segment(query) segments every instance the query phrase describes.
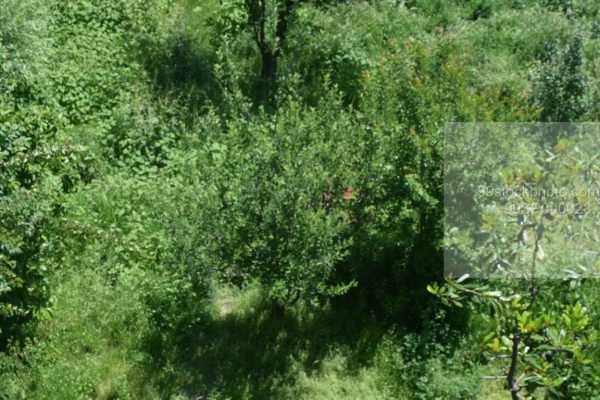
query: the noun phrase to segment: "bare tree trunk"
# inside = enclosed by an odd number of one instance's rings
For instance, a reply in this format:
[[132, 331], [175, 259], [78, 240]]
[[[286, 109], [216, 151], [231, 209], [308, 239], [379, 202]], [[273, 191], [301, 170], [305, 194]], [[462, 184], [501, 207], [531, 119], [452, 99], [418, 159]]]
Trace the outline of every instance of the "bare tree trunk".
[[508, 387], [511, 393], [512, 400], [521, 400], [521, 398], [518, 394], [520, 387], [518, 383], [515, 378], [516, 369], [517, 365], [519, 347], [521, 339], [520, 337], [517, 323], [515, 322], [512, 341], [513, 342], [512, 349], [511, 358], [511, 362], [507, 378]]
[[260, 89], [260, 95], [266, 98], [270, 98], [272, 94], [276, 92], [276, 86], [279, 51], [271, 49], [264, 50], [266, 51], [261, 51], [261, 60]]
[[262, 98], [267, 100], [271, 99], [277, 88], [277, 76], [279, 60], [281, 53], [281, 49], [287, 37], [290, 16], [295, 6], [299, 0], [284, 0], [278, 7], [274, 44], [267, 41], [266, 27], [267, 9], [266, 4], [267, 0], [259, 0], [255, 3], [254, 0], [247, 0], [247, 6], [251, 12], [252, 20], [255, 40], [261, 56], [261, 68], [259, 86], [259, 93]]

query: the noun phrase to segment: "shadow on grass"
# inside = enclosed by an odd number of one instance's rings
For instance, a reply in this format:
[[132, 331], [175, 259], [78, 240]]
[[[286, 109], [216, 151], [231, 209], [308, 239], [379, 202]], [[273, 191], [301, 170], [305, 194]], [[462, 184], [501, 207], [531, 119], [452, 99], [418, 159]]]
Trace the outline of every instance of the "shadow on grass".
[[178, 381], [189, 398], [218, 399], [264, 399], [283, 398], [285, 389], [293, 386], [301, 372], [309, 375], [318, 370], [322, 361], [335, 350], [343, 349], [346, 356], [344, 368], [345, 373], [351, 375], [355, 373], [370, 360], [386, 329], [371, 319], [361, 310], [339, 310], [329, 306], [316, 311], [294, 310], [284, 314], [274, 313], [271, 304], [262, 297], [256, 297], [229, 310], [218, 310], [190, 328], [174, 342], [177, 356], [172, 361], [178, 371]]
[[[172, 391], [183, 391], [189, 399], [273, 399], [298, 398], [298, 393], [291, 393], [305, 377], [320, 377], [329, 370], [325, 367], [335, 357], [336, 370], [351, 380], [366, 366], [371, 366], [383, 338], [393, 331], [401, 334], [411, 332], [423, 337], [421, 348], [415, 348], [415, 352], [426, 352], [427, 343], [441, 341], [450, 350], [458, 345], [459, 335], [443, 335], [439, 332], [440, 322], [459, 332], [466, 321], [462, 312], [445, 313], [443, 321], [436, 320], [434, 299], [427, 292], [424, 282], [434, 279], [437, 269], [423, 273], [416, 268], [420, 265], [439, 265], [432, 256], [399, 257], [397, 251], [379, 256], [377, 264], [371, 261], [369, 270], [360, 275], [361, 284], [342, 296], [331, 299], [328, 305], [318, 308], [298, 305], [284, 313], [276, 311], [259, 286], [251, 286], [243, 290], [225, 289], [213, 297], [200, 316], [179, 316], [184, 325], [176, 329], [176, 333], [163, 342], [156, 342], [149, 347], [165, 355], [162, 359], [153, 356], [154, 367], [164, 370], [166, 364], [174, 372], [161, 381]], [[401, 260], [397, 265], [392, 262], [397, 259]], [[343, 275], [339, 281], [347, 281]], [[356, 271], [349, 272], [357, 277]]]

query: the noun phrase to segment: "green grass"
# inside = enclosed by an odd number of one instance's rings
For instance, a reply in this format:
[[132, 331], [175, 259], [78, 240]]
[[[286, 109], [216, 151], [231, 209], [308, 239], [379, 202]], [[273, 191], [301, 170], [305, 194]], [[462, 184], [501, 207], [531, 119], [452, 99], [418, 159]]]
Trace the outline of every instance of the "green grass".
[[208, 316], [193, 329], [194, 334], [181, 338], [179, 345], [181, 374], [188, 395], [202, 395], [216, 399], [239, 398], [258, 399], [281, 398], [342, 398], [360, 380], [363, 393], [377, 392], [374, 376], [364, 368], [377, 342], [371, 338], [380, 335], [376, 325], [367, 326], [364, 322], [355, 320], [359, 316], [335, 316], [330, 307], [306, 312], [299, 307], [293, 312], [282, 314], [274, 312], [271, 302], [266, 301], [260, 285], [251, 285], [242, 291], [226, 287], [217, 290], [209, 306]]
[[146, 314], [138, 294], [125, 285], [111, 286], [98, 274], [82, 268], [76, 273], [58, 274], [54, 294], [57, 300], [52, 309], [52, 317], [40, 324], [35, 341], [26, 346], [22, 354], [27, 363], [17, 374], [10, 377], [11, 399], [48, 399], [49, 393], [55, 400], [88, 399], [127, 399], [131, 397], [150, 399], [159, 398], [146, 378], [143, 366], [146, 355], [139, 351], [139, 333], [144, 331], [147, 322]]
[[[208, 399], [321, 399], [326, 400], [361, 399], [415, 399], [414, 387], [403, 386], [403, 376], [387, 370], [393, 365], [384, 356], [391, 348], [381, 346], [383, 338], [391, 332], [387, 328], [364, 316], [360, 311], [350, 312], [334, 309], [331, 305], [309, 311], [300, 306], [291, 312], [282, 314], [274, 312], [270, 301], [266, 301], [261, 286], [254, 284], [242, 290], [224, 286], [215, 291], [204, 312], [195, 323], [161, 344], [168, 346], [158, 351], [149, 347], [149, 323], [140, 294], [132, 291], [130, 282], [112, 285], [97, 273], [89, 271], [76, 274], [64, 273], [55, 280], [57, 301], [53, 308], [53, 317], [40, 325], [37, 341], [27, 346], [22, 356], [28, 361], [4, 383], [14, 399], [45, 399], [52, 392], [52, 399], [193, 399], [203, 396]], [[167, 359], [159, 356], [168, 353]]]

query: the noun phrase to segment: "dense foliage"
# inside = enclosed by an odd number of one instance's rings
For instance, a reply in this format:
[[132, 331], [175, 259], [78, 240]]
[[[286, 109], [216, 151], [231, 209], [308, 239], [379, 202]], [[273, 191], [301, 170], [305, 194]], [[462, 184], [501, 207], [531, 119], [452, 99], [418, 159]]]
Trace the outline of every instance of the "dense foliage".
[[[600, 6], [593, 1], [469, 0], [351, 1], [235, 0], [0, 0], [0, 399], [495, 399], [517, 397], [591, 399], [600, 389], [597, 337], [600, 322], [598, 285], [586, 272], [597, 270], [597, 261], [587, 255], [597, 246], [597, 216], [549, 218], [543, 213], [526, 220], [507, 220], [494, 209], [443, 183], [449, 177], [472, 189], [482, 182], [594, 189], [598, 182], [595, 136], [566, 137], [558, 132], [525, 138], [519, 131], [446, 143], [443, 134], [455, 122], [575, 122], [595, 120], [600, 112]], [[574, 263], [581, 267], [566, 278], [545, 282], [508, 275], [491, 282], [470, 278], [444, 280], [444, 250], [450, 246], [457, 261], [478, 270], [507, 261], [527, 266], [531, 258], [538, 269], [553, 274]], [[510, 376], [510, 353], [516, 354], [518, 389], [493, 378]], [[444, 209], [445, 195], [463, 201], [467, 208], [453, 214]], [[508, 160], [512, 168], [499, 171], [499, 160]], [[449, 228], [466, 223], [460, 236]], [[594, 199], [576, 198], [582, 208]]]

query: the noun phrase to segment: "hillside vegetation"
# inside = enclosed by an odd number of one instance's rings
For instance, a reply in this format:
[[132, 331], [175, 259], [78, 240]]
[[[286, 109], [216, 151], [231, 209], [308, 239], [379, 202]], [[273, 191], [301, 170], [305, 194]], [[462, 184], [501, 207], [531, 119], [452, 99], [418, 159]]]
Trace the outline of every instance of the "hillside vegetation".
[[[517, 259], [542, 271], [598, 271], [598, 211], [562, 217], [543, 212], [516, 220], [504, 218], [495, 207], [474, 202], [457, 214], [445, 214], [444, 197], [462, 195], [444, 186], [449, 174], [467, 188], [486, 183], [598, 189], [597, 134], [532, 136], [499, 130], [489, 143], [468, 135], [446, 143], [444, 134], [452, 122], [595, 122], [600, 114], [600, 3], [593, 0], [68, 0], [0, 0], [0, 400], [136, 399], [209, 400], [244, 399], [594, 399], [600, 392], [600, 352], [596, 344], [600, 323], [600, 284], [580, 272], [547, 280], [502, 275], [502, 279], [444, 277], [444, 250], [452, 249], [461, 265], [518, 265]], [[579, 206], [599, 201], [598, 197], [576, 197]], [[491, 155], [508, 162], [512, 169], [502, 169]]]

